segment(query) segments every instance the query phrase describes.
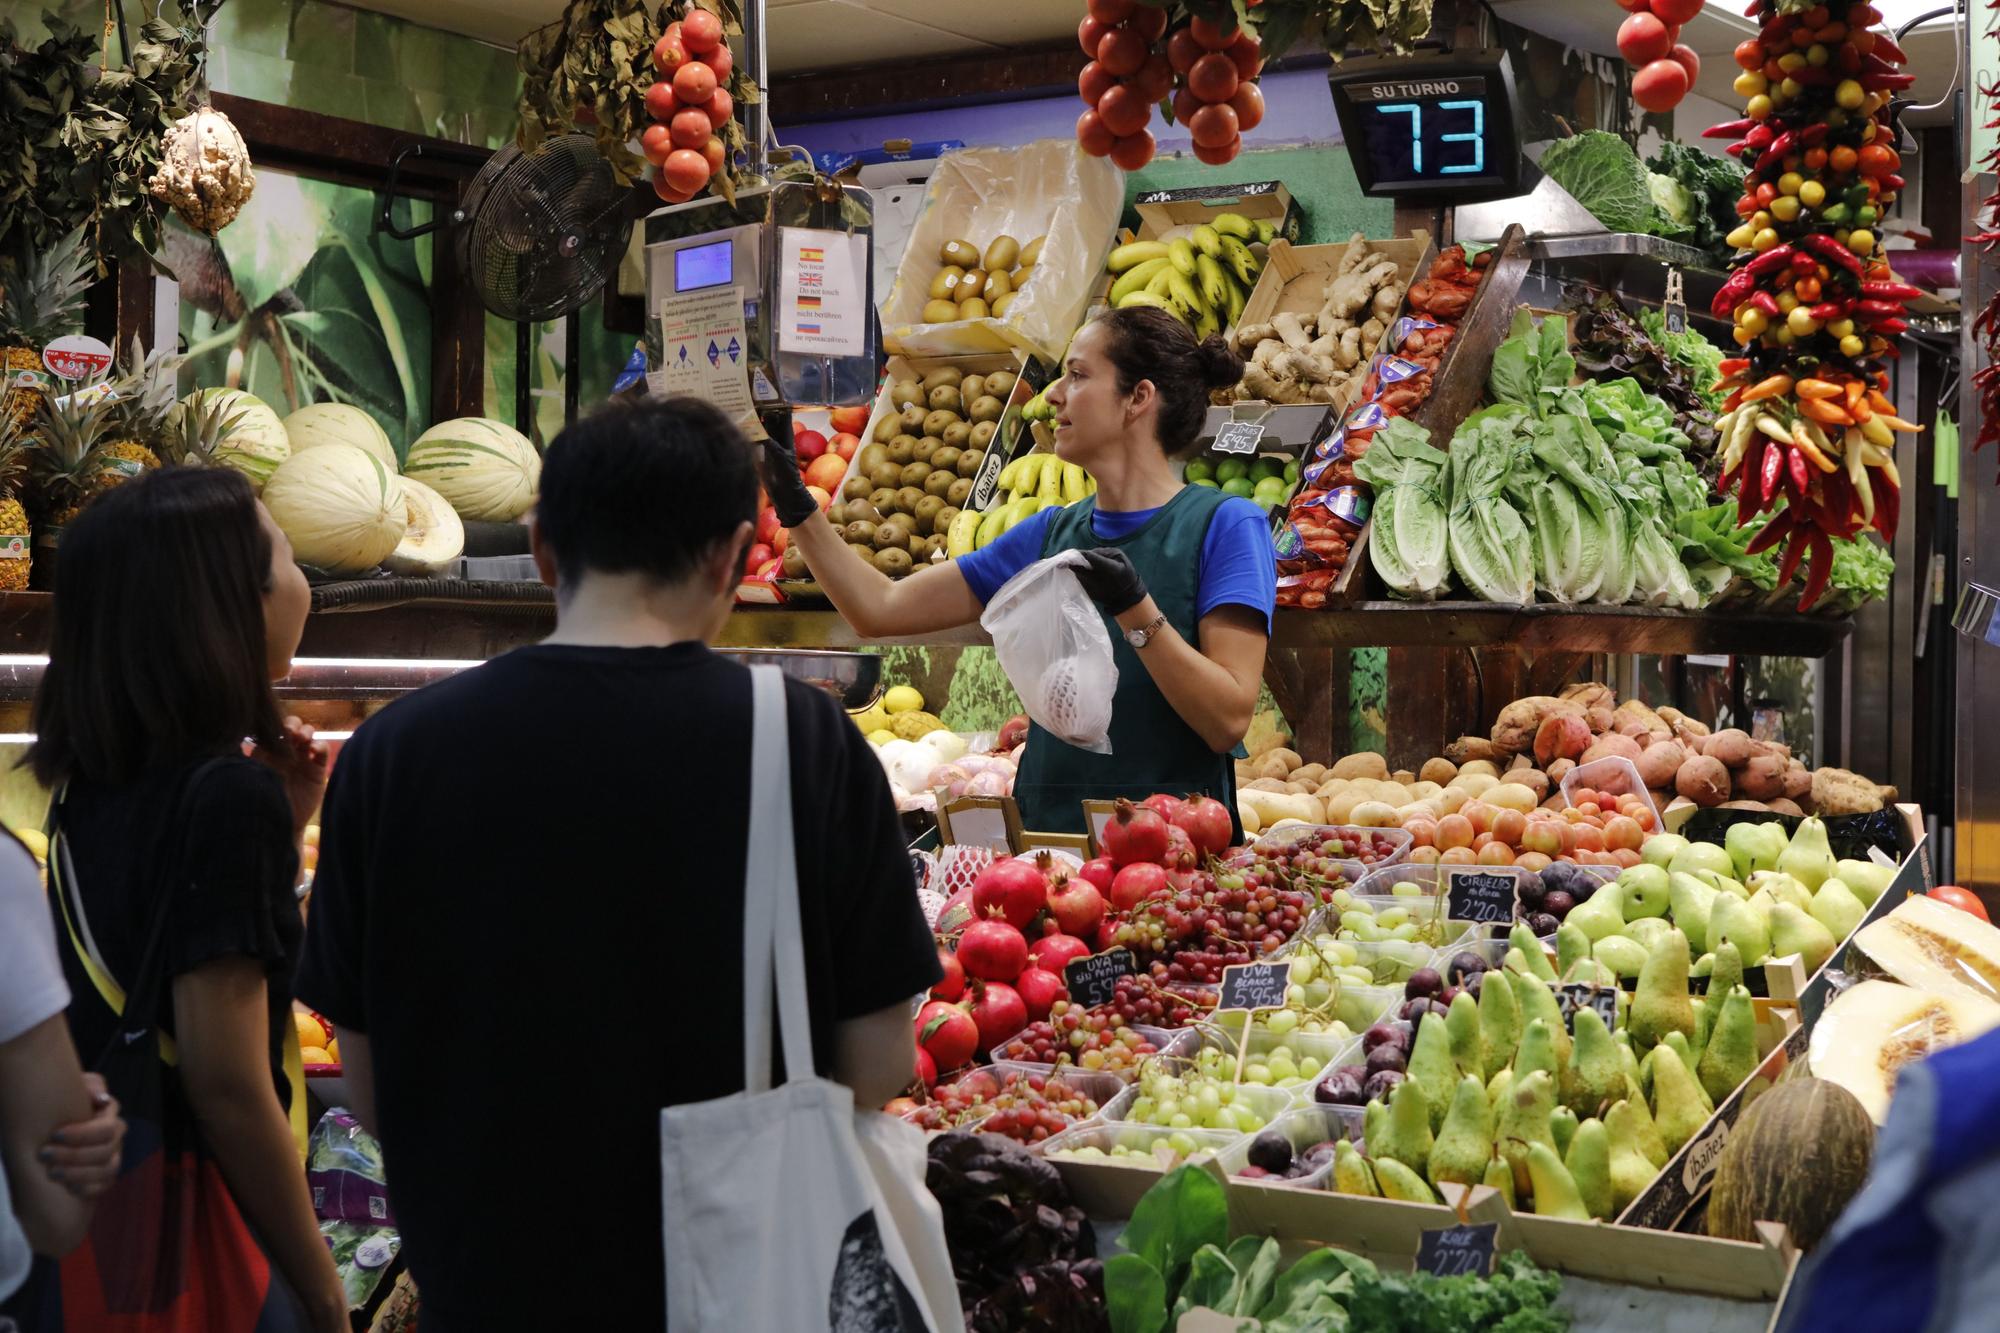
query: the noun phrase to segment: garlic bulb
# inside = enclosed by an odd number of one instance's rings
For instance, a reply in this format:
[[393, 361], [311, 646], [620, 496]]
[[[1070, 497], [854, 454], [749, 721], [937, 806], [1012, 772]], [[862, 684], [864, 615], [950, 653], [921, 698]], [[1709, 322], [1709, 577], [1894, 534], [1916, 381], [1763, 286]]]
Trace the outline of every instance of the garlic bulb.
[[161, 166], [149, 185], [150, 194], [168, 204], [190, 226], [212, 235], [234, 219], [255, 188], [255, 178], [246, 144], [226, 114], [202, 106], [172, 125], [163, 136]]

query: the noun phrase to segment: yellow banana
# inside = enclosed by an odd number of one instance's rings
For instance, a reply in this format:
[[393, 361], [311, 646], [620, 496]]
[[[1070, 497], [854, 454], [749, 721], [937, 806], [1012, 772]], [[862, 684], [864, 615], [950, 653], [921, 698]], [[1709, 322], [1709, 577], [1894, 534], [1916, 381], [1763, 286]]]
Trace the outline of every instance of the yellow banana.
[[1017, 501], [1006, 509], [1002, 531], [1008, 530], [1023, 520], [1035, 515], [1042, 508], [1043, 501], [1037, 497], [1030, 496]]
[[1231, 212], [1226, 212], [1216, 216], [1211, 224], [1220, 235], [1245, 240], [1252, 239], [1256, 233], [1254, 224], [1242, 215]]
[[1218, 258], [1221, 253], [1220, 235], [1213, 226], [1205, 223], [1196, 226], [1192, 234], [1192, 242], [1199, 252], [1212, 258]]
[[1222, 328], [1219, 317], [1212, 308], [1205, 306], [1196, 312], [1196, 317], [1193, 323], [1193, 331], [1198, 339], [1206, 339], [1209, 335], [1220, 333]]
[[1175, 239], [1169, 243], [1169, 259], [1175, 269], [1185, 277], [1194, 277], [1196, 270], [1196, 255], [1192, 245], [1187, 239]]
[[948, 556], [955, 558], [968, 554], [975, 548], [975, 542], [983, 515], [976, 511], [966, 510], [955, 517], [948, 530], [946, 547]]
[[1241, 240], [1227, 234], [1223, 239], [1223, 259], [1238, 279], [1246, 285], [1254, 287], [1261, 267], [1255, 256]]
[[1168, 284], [1173, 276], [1173, 272], [1170, 265], [1156, 271], [1153, 277], [1149, 280], [1144, 289], [1149, 294], [1163, 297], [1168, 295]]
[[1267, 245], [1276, 237], [1277, 231], [1275, 223], [1268, 219], [1258, 219], [1253, 221], [1256, 241]]
[[1196, 259], [1196, 275], [1203, 298], [1211, 308], [1226, 306], [1229, 281], [1220, 263], [1204, 253]]
[[1059, 460], [1050, 455], [1050, 461], [1041, 471], [1036, 496], [1043, 504], [1056, 505], [1061, 503], [1062, 487], [1065, 465]]
[[1178, 315], [1178, 311], [1169, 300], [1148, 291], [1140, 291], [1129, 294], [1117, 303], [1119, 309], [1137, 306], [1148, 306], [1165, 309]]
[[996, 479], [998, 489], [1005, 490], [1015, 489], [1022, 470], [1032, 455], [1011, 460], [1002, 470]]
[[1107, 269], [1113, 273], [1122, 273], [1139, 264], [1152, 259], [1166, 259], [1169, 254], [1169, 248], [1165, 243], [1157, 241], [1139, 241], [1120, 245], [1111, 252], [1107, 262]]
[[1145, 261], [1128, 269], [1113, 282], [1108, 299], [1115, 305], [1125, 296], [1134, 291], [1143, 290], [1154, 277], [1171, 266], [1169, 259], [1164, 257]]
[[1247, 293], [1242, 285], [1232, 279], [1227, 283], [1226, 300], [1226, 310], [1224, 321], [1225, 327], [1232, 327], [1239, 323], [1247, 302]]
[[1038, 493], [1046, 484], [1044, 480], [1052, 465], [1058, 461], [1049, 453], [1035, 453], [1028, 456], [1028, 465], [1024, 469], [1018, 485], [1019, 492], [1024, 496]]
[[1064, 463], [1062, 467], [1061, 502], [1065, 505], [1074, 503], [1086, 497], [1086, 474], [1080, 466], [1070, 463]]
[[981, 516], [974, 542], [974, 548], [979, 549], [989, 544], [1004, 531], [1010, 506], [996, 503]]
[[1208, 307], [1201, 294], [1190, 281], [1176, 272], [1169, 274], [1168, 289], [1168, 298], [1183, 310], [1191, 322], [1200, 315], [1207, 312]]

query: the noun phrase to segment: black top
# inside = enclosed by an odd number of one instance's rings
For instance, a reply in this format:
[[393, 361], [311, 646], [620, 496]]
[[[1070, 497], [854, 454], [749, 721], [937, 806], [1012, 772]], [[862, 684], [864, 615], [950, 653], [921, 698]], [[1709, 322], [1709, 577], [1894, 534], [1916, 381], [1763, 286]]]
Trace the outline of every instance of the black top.
[[[693, 643], [649, 650], [540, 646], [516, 651], [394, 703], [364, 725], [339, 757], [328, 793], [299, 996], [339, 1024], [370, 1035], [388, 1185], [430, 1333], [548, 1326], [647, 1329], [665, 1325], [658, 1110], [742, 1091], [741, 967], [751, 701], [749, 671]], [[941, 976], [882, 768], [864, 739], [828, 696], [795, 680], [787, 686], [800, 899], [817, 1067], [832, 1070], [834, 1024], [917, 996]]]
[[[292, 1029], [290, 990], [303, 930], [294, 890], [298, 869], [291, 808], [282, 782], [273, 771], [253, 759], [232, 757], [204, 774], [188, 793], [185, 816], [182, 888], [167, 917], [165, 975], [172, 979], [222, 957], [243, 956], [263, 963], [270, 978], [271, 1065], [280, 1100], [289, 1106], [291, 1091], [283, 1070], [283, 1045]], [[82, 779], [70, 782], [61, 815], [88, 928], [111, 975], [125, 988], [134, 984], [153, 914], [153, 896], [162, 882], [154, 861], [172, 845], [165, 837], [176, 793], [193, 765], [153, 773], [128, 786], [113, 788]], [[60, 950], [74, 1001], [68, 1012], [73, 1040], [85, 1062], [94, 1061], [116, 1026], [76, 955], [66, 946]], [[171, 997], [160, 1009], [160, 1027], [174, 1033]], [[56, 914], [56, 931], [64, 935], [62, 917]]]

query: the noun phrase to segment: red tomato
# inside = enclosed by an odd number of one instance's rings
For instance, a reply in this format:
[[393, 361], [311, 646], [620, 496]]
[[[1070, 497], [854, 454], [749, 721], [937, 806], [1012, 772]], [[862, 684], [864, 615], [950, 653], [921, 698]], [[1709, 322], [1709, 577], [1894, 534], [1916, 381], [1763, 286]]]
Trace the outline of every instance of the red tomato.
[[1671, 59], [1658, 59], [1647, 64], [1636, 73], [1632, 82], [1633, 99], [1648, 112], [1661, 113], [1673, 109], [1687, 93], [1690, 85], [1687, 69]]
[[649, 86], [644, 97], [647, 113], [655, 121], [664, 123], [670, 121], [679, 106], [670, 81], [663, 79]]
[[1620, 8], [1633, 13], [1649, 11], [1649, 0], [1616, 0]]
[[1106, 34], [1111, 30], [1111, 26], [1087, 15], [1079, 24], [1078, 38], [1081, 49], [1088, 57], [1096, 58], [1098, 48]]
[[702, 55], [699, 59], [713, 71], [719, 84], [726, 83], [733, 69], [733, 56], [728, 45], [718, 45], [715, 49]]
[[1687, 44], [1676, 43], [1669, 52], [1668, 58], [1679, 64], [1686, 70], [1690, 85], [1698, 79], [1700, 71], [1700, 59], [1698, 54]]
[[1233, 97], [1240, 83], [1240, 77], [1234, 63], [1226, 53], [1212, 51], [1196, 62], [1186, 76], [1186, 87], [1198, 100], [1208, 103], [1227, 102]]
[[1090, 16], [1107, 25], [1116, 25], [1124, 22], [1132, 16], [1137, 6], [1136, 0], [1088, 0], [1087, 10]]
[[1753, 71], [1761, 69], [1766, 58], [1761, 44], [1758, 39], [1753, 37], [1740, 42], [1733, 51], [1734, 61], [1743, 69]]
[[1130, 25], [1139, 30], [1149, 43], [1158, 41], [1165, 32], [1168, 22], [1168, 15], [1165, 8], [1141, 4], [1136, 7], [1132, 16], [1128, 21]]
[[724, 34], [722, 24], [718, 16], [706, 10], [691, 8], [681, 23], [684, 40], [689, 50], [698, 54], [704, 54], [714, 50], [722, 43]]
[[1233, 22], [1227, 30], [1215, 23], [1197, 15], [1189, 21], [1188, 30], [1196, 42], [1206, 50], [1219, 51], [1226, 49], [1234, 39], [1235, 29]]
[[673, 189], [691, 195], [707, 184], [712, 173], [707, 158], [700, 153], [689, 149], [676, 149], [668, 158], [661, 170], [662, 175]]
[[656, 193], [664, 202], [672, 204], [685, 203], [693, 197], [693, 191], [684, 192], [677, 190], [671, 185], [664, 169], [654, 172], [653, 182]]
[[1085, 65], [1078, 77], [1078, 89], [1081, 100], [1088, 106], [1095, 107], [1107, 91], [1118, 84], [1118, 79], [1094, 60]]
[[1147, 165], [1155, 154], [1155, 137], [1148, 131], [1143, 129], [1135, 134], [1118, 138], [1111, 151], [1111, 157], [1115, 164], [1125, 171], [1135, 171]]
[[1928, 896], [1984, 920], [1990, 920], [1987, 911], [1981, 899], [1966, 889], [1953, 885], [1941, 885], [1929, 891]]
[[1227, 102], [1206, 105], [1198, 109], [1187, 124], [1196, 147], [1220, 150], [1239, 137], [1238, 116]]
[[1140, 33], [1130, 27], [1119, 27], [1108, 32], [1101, 41], [1097, 50], [1097, 63], [1117, 77], [1124, 78], [1137, 73], [1145, 64], [1148, 53], [1148, 44]]
[[705, 111], [698, 107], [688, 107], [676, 112], [670, 124], [673, 148], [701, 149], [712, 135], [713, 128]]
[[675, 73], [692, 58], [676, 25], [670, 26], [653, 48], [653, 62], [661, 77], [670, 80]]
[[1183, 86], [1175, 91], [1172, 98], [1171, 109], [1175, 122], [1183, 126], [1187, 125], [1204, 104]]
[[682, 102], [692, 106], [697, 106], [707, 102], [714, 96], [718, 86], [714, 72], [707, 65], [697, 62], [691, 62], [681, 67], [674, 77], [673, 84], [674, 93]]
[[1246, 31], [1242, 31], [1226, 50], [1237, 67], [1240, 78], [1247, 81], [1257, 77], [1263, 62], [1261, 44], [1258, 39]]
[[1642, 66], [1667, 56], [1673, 44], [1666, 25], [1656, 16], [1646, 11], [1633, 14], [1620, 24], [1617, 34], [1617, 46], [1624, 59], [1636, 66]]
[[1097, 104], [1097, 113], [1105, 128], [1115, 137], [1124, 137], [1136, 134], [1145, 128], [1150, 118], [1151, 104], [1133, 87], [1121, 84], [1110, 89]]
[[1104, 127], [1096, 110], [1090, 109], [1081, 114], [1076, 124], [1076, 136], [1080, 145], [1086, 153], [1098, 157], [1109, 156], [1115, 143], [1115, 137]]
[[1133, 87], [1150, 103], [1156, 103], [1168, 97], [1174, 89], [1175, 73], [1165, 54], [1153, 53], [1139, 72], [1131, 81]]
[[1242, 82], [1229, 103], [1236, 113], [1240, 131], [1247, 132], [1254, 129], [1263, 121], [1265, 113], [1264, 98], [1258, 83]]
[[1649, 0], [1649, 7], [1652, 13], [1664, 23], [1676, 26], [1690, 22], [1704, 7], [1705, 0]]
[[1167, 54], [1174, 72], [1185, 75], [1204, 51], [1188, 29], [1182, 28], [1174, 33], [1167, 43]]
[[733, 113], [733, 100], [729, 92], [725, 89], [718, 88], [713, 97], [702, 108], [708, 116], [713, 129], [719, 129], [730, 120]]
[[[727, 159], [726, 147], [718, 136], [711, 135], [702, 146], [701, 150], [711, 169], [711, 174], [718, 174], [722, 172]], [[851, 453], [843, 456], [850, 457]]]
[[647, 160], [656, 166], [662, 165], [674, 147], [669, 127], [657, 123], [647, 127], [641, 136], [642, 151]]

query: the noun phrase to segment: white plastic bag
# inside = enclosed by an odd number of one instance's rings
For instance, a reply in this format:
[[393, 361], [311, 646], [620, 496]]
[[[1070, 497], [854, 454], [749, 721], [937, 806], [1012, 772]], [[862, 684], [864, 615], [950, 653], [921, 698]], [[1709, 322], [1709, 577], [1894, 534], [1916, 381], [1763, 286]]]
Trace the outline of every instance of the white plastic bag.
[[1085, 563], [1081, 552], [1067, 551], [1032, 564], [1010, 579], [991, 599], [980, 621], [992, 638], [1001, 666], [1021, 698], [1029, 717], [1049, 733], [1076, 747], [1100, 754], [1112, 753], [1108, 733], [1118, 676], [1109, 635], [1097, 606], [1083, 589], [1073, 569]]

